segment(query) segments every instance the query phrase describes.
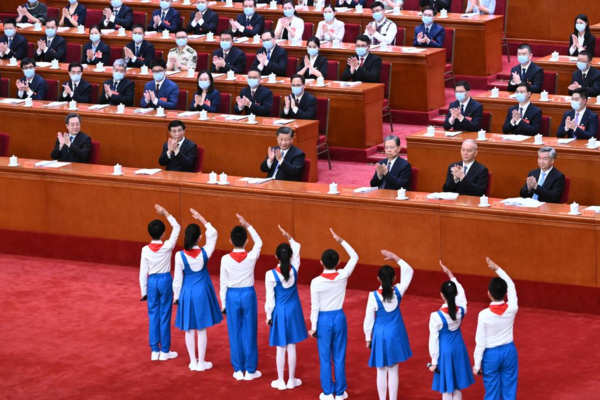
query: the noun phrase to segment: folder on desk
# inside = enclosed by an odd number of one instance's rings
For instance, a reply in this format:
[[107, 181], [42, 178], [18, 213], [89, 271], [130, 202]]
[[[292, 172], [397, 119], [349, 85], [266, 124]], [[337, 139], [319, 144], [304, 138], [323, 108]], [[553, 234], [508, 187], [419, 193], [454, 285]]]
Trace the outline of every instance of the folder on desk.
[[182, 71], [167, 71], [166, 70], [165, 75], [168, 76], [180, 73]]
[[538, 201], [531, 198], [510, 198], [500, 201], [505, 204], [508, 205], [528, 208], [536, 208], [546, 203]]
[[191, 35], [187, 37], [190, 39], [197, 39], [207, 36], [204, 34], [200, 34], [202, 35]]
[[211, 74], [214, 80], [215, 79], [216, 79], [222, 76], [223, 76], [227, 75], [223, 73], [211, 73]]
[[200, 113], [199, 111], [186, 111], [188, 112], [183, 112], [178, 114], [178, 117], [189, 117], [197, 115], [201, 114]]
[[135, 114], [147, 114], [155, 110], [152, 108], [139, 108], [134, 111]]
[[158, 168], [154, 169], [140, 169], [134, 172], [135, 175], [153, 175], [162, 171], [162, 169]]
[[70, 27], [59, 27], [58, 26], [57, 31], [63, 33], [61, 32], [65, 32], [71, 29]]
[[456, 200], [458, 196], [458, 193], [450, 192], [434, 192], [436, 193], [431, 193], [427, 195], [427, 199], [450, 200]]
[[270, 181], [274, 179], [272, 178], [251, 178], [253, 179], [249, 179], [248, 182], [250, 184], [257, 184], [257, 185], [265, 183]]
[[239, 121], [248, 118], [248, 116], [243, 116], [229, 115], [224, 118], [228, 121]]
[[240, 43], [249, 41], [249, 38], [247, 37], [242, 37], [238, 38], [235, 38], [234, 41], [236, 43]]
[[0, 100], [0, 103], [3, 104], [20, 104], [25, 102], [27, 100], [23, 99], [7, 98]]
[[110, 104], [97, 104], [89, 107], [89, 110], [99, 110], [110, 106]]
[[36, 67], [39, 68], [44, 68], [49, 67], [53, 64], [50, 62], [36, 62]]
[[28, 27], [33, 27], [34, 25], [35, 24], [27, 23], [17, 23], [17, 27], [22, 28], [20, 29], [30, 28]]
[[60, 162], [56, 160], [47, 160], [45, 161], [40, 161], [35, 163], [35, 167], [36, 167], [59, 168], [63, 166], [71, 164], [70, 162]]
[[378, 187], [361, 187], [354, 190], [355, 193], [362, 193], [364, 194], [369, 193], [373, 191], [378, 190]]
[[115, 32], [115, 29], [101, 29], [101, 34], [105, 35], [108, 34]]
[[295, 119], [279, 119], [274, 121], [274, 125], [285, 125], [295, 121]]
[[65, 101], [56, 101], [44, 105], [44, 107], [55, 107], [65, 105], [69, 103]]

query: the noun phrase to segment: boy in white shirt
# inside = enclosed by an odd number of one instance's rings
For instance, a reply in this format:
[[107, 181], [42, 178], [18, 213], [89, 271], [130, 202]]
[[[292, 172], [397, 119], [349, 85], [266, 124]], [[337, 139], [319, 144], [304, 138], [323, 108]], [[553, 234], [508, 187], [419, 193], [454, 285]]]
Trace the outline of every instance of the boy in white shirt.
[[[334, 250], [330, 249], [325, 251], [321, 257], [321, 264], [324, 268], [324, 272], [319, 276], [313, 279], [311, 283], [311, 328], [309, 335], [317, 338], [320, 363], [320, 378], [323, 391], [320, 396], [320, 400], [338, 400], [345, 399], [349, 396], [346, 392], [347, 386], [345, 368], [347, 340], [347, 320], [342, 308], [345, 297], [347, 282], [357, 264], [359, 257], [352, 247], [330, 229], [334, 239], [344, 247], [350, 258], [345, 268], [336, 271], [339, 261], [339, 254]], [[335, 383], [332, 379], [332, 358], [335, 374]]]
[[172, 252], [176, 244], [180, 230], [180, 226], [174, 217], [167, 212], [164, 208], [156, 203], [155, 207], [158, 214], [166, 217], [172, 228], [171, 234], [168, 240], [162, 243], [165, 233], [165, 225], [163, 221], [157, 219], [149, 223], [148, 231], [152, 239], [151, 243], [142, 248], [139, 279], [142, 297], [141, 301], [148, 301], [149, 329], [149, 341], [152, 352], [151, 357], [152, 361], [158, 360], [163, 361], [177, 357], [178, 353], [170, 351], [171, 337], [171, 321], [173, 298], [171, 267]]
[[[509, 400], [516, 399], [518, 372], [518, 357], [516, 348], [513, 342], [513, 332], [514, 322], [518, 308], [518, 300], [515, 285], [509, 276], [495, 263], [487, 257], [488, 266], [499, 275], [491, 280], [488, 291], [488, 295], [492, 301], [487, 309], [482, 310], [479, 314], [476, 335], [476, 346], [474, 354], [474, 362], [473, 373], [478, 374], [481, 370], [483, 377], [486, 400], [498, 399]], [[504, 302], [504, 298], [508, 293], [508, 302]]]
[[[249, 381], [261, 377], [261, 372], [257, 370], [258, 358], [257, 333], [257, 299], [254, 284], [254, 271], [262, 246], [262, 241], [253, 227], [241, 216], [236, 214], [241, 226], [236, 226], [231, 230], [230, 241], [235, 248], [232, 252], [222, 257], [220, 275], [220, 295], [223, 312], [227, 317], [231, 361], [234, 371], [233, 377], [237, 380], [244, 380]], [[248, 242], [248, 231], [255, 244], [248, 254], [245, 249]]]

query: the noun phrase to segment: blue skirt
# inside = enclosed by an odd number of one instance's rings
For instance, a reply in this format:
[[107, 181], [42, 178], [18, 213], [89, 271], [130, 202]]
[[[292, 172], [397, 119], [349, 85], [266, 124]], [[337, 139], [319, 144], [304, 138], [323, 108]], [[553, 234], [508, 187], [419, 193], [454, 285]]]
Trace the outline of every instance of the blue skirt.
[[206, 271], [207, 279], [192, 282], [190, 279], [184, 280], [179, 299], [179, 303], [177, 311], [175, 326], [180, 329], [185, 331], [190, 330], [201, 330], [220, 323], [223, 319], [219, 304], [211, 281]]
[[301, 306], [299, 302], [293, 302], [281, 307], [276, 306], [272, 316], [272, 325], [270, 331], [269, 345], [282, 347], [290, 344], [294, 344], [302, 341], [308, 338], [307, 330]]

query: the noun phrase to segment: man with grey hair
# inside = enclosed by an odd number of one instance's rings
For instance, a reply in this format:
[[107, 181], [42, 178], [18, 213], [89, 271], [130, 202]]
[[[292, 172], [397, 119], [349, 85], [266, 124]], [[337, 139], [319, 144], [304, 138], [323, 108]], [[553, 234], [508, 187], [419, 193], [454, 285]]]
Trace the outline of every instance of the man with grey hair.
[[454, 192], [461, 195], [482, 196], [485, 192], [487, 187], [489, 176], [488, 168], [476, 161], [476, 157], [478, 153], [477, 148], [477, 143], [471, 139], [467, 139], [462, 143], [461, 150], [462, 161], [452, 164], [448, 167], [446, 183], [443, 186], [443, 192]]
[[113, 64], [113, 78], [104, 82], [102, 92], [99, 99], [99, 104], [104, 104], [117, 105], [122, 104], [126, 106], [134, 106], [134, 95], [135, 87], [133, 82], [125, 78], [127, 67], [126, 61], [123, 59], [116, 59]]
[[381, 189], [397, 190], [401, 188], [409, 190], [412, 172], [410, 163], [399, 156], [401, 145], [400, 138], [394, 135], [387, 135], [384, 140], [384, 147], [386, 158], [377, 163], [376, 170], [370, 182], [370, 187], [377, 187]]
[[64, 133], [58, 132], [54, 148], [51, 153], [51, 159], [63, 162], [67, 162], [88, 163], [91, 150], [91, 138], [81, 131], [81, 119], [79, 115], [74, 113], [69, 113], [65, 119], [67, 131]]
[[542, 147], [538, 152], [538, 164], [540, 168], [529, 172], [526, 182], [520, 191], [520, 196], [525, 198], [529, 197], [542, 202], [555, 203], [559, 203], [565, 186], [565, 175], [553, 167], [556, 156], [556, 150], [551, 147]]

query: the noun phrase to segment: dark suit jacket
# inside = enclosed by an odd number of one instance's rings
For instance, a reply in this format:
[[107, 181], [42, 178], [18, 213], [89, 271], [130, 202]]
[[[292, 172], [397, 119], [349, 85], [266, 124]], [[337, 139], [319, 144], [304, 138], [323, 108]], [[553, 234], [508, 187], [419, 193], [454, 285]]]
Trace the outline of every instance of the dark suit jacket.
[[[294, 113], [294, 110], [290, 107], [288, 114], [285, 114], [285, 109], [282, 109], [281, 114], [281, 118], [304, 119], [312, 120], [316, 119], [317, 105], [317, 100], [314, 96], [309, 93], [305, 91], [301, 98], [297, 113]], [[281, 100], [284, 101], [284, 99]]]
[[[198, 107], [195, 107], [195, 102], [193, 97], [190, 102], [190, 106], [189, 111], [200, 111], [204, 110], [208, 112], [215, 113], [217, 112], [220, 106], [221, 99], [221, 95], [219, 91], [215, 89], [212, 90], [214, 91], [207, 93], [204, 104]], [[201, 93], [196, 92], [195, 95], [201, 95]]]
[[[592, 55], [594, 55], [596, 38], [592, 35], [590, 34], [584, 38], [584, 41], [583, 46], [586, 47], [586, 51], [590, 51]], [[571, 35], [569, 38], [569, 49], [573, 44], [573, 40]], [[580, 52], [577, 48], [572, 56], [576, 57], [579, 53]]]
[[[451, 125], [449, 121], [451, 116], [449, 111], [447, 115], [444, 124], [444, 129], [449, 130], [452, 128], [456, 131], [467, 131], [476, 132], [480, 130], [481, 120], [483, 116], [483, 106], [472, 98], [471, 97], [463, 114], [465, 117], [462, 122], [457, 119]], [[454, 108], [460, 108], [460, 104], [457, 100], [449, 104], [449, 109]]]
[[[156, 107], [153, 102], [147, 103], [143, 94], [141, 100], [141, 107], [144, 108], [150, 107], [154, 108], [163, 107], [165, 110], [170, 109], [175, 109], [177, 105], [179, 96], [179, 88], [177, 84], [166, 77], [161, 85], [159, 92], [155, 94], [158, 99]], [[147, 90], [156, 92], [156, 82], [153, 80], [145, 84], [144, 88], [144, 92]]]
[[91, 98], [92, 88], [91, 84], [83, 79], [81, 79], [72, 97], [69, 95], [63, 97], [64, 88], [63, 90], [64, 85], [68, 85], [72, 89], [74, 83], [70, 80], [64, 83], [59, 89], [59, 101], [69, 101], [74, 100], [78, 103], [91, 103]]
[[[65, 62], [67, 50], [67, 43], [65, 39], [60, 36], [56, 35], [52, 40], [51, 44], [45, 53], [43, 51], [39, 56], [37, 53], [37, 48], [34, 50], [35, 60], [38, 61], [50, 62], [56, 58], [59, 62]], [[47, 36], [44, 35], [41, 39], [44, 41], [47, 41]]]
[[[378, 187], [381, 189], [398, 190], [402, 188], [409, 190], [411, 178], [412, 178], [411, 164], [401, 157], [397, 157], [397, 158], [393, 165], [391, 170], [380, 180], [376, 172], [375, 172], [370, 182], [370, 187]], [[388, 160], [384, 159], [378, 162], [378, 164], [387, 164]], [[385, 187], [381, 187], [385, 181]]]
[[[0, 58], [3, 59], [9, 59], [14, 57], [18, 60], [21, 60], [27, 56], [28, 50], [28, 43], [26, 38], [18, 33], [16, 33], [13, 38], [11, 46], [11, 51]], [[0, 38], [0, 43], [8, 43], [8, 39], [6, 35], [5, 35]]]
[[[72, 18], [76, 21], [78, 25], [85, 25], [85, 23], [87, 15], [87, 10], [85, 6], [84, 6], [80, 3], [79, 2], [75, 10], [72, 14]], [[64, 23], [66, 27], [73, 27], [73, 26], [69, 20], [65, 18]]]
[[[323, 78], [326, 78], [328, 67], [328, 60], [324, 57], [318, 54], [314, 64], [314, 68], [320, 72], [323, 76]], [[318, 78], [314, 75], [311, 75], [308, 68], [304, 74], [305, 79], [314, 79]], [[305, 66], [304, 62], [304, 58], [301, 58], [300, 63], [298, 70], [299, 72]]]
[[168, 171], [193, 172], [194, 161], [198, 156], [198, 150], [196, 144], [187, 138], [186, 137], [176, 157], [174, 153], [169, 160], [167, 154], [167, 143], [164, 144], [162, 152], [159, 158], [159, 164], [166, 167], [167, 172]]
[[[261, 75], [269, 75], [274, 72], [277, 76], [286, 76], [288, 59], [288, 52], [283, 48], [277, 45], [272, 50], [270, 59], [268, 63], [261, 72]], [[257, 68], [259, 64], [258, 58], [255, 58], [252, 68]], [[267, 53], [264, 47], [257, 50], [257, 55], [261, 53]]]
[[433, 22], [430, 28], [430, 31], [428, 36], [430, 40], [430, 44], [422, 43], [423, 44], [418, 43], [417, 38], [419, 33], [423, 33], [426, 37], [426, 29], [424, 24], [418, 25], [415, 29], [413, 42], [413, 46], [419, 47], [442, 48], [444, 44], [445, 38], [445, 28], [435, 22]]
[[449, 14], [452, 11], [450, 10], [451, 6], [452, 0], [419, 0], [419, 6], [422, 7], [430, 6], [434, 11], [434, 13], [438, 13], [443, 9], [447, 10]]
[[[526, 81], [531, 87], [532, 93], [541, 93], [544, 79], [544, 70], [535, 63], [531, 62], [529, 67], [526, 72]], [[508, 84], [508, 92], [516, 92], [516, 85], [511, 85], [513, 71], [520, 75], [523, 67], [519, 64], [511, 69], [510, 76], [511, 76], [510, 80]]]
[[[247, 18], [245, 14], [238, 15], [236, 19], [238, 23], [245, 27], [244, 32], [237, 31], [235, 36], [252, 37], [257, 34], [261, 35], [264, 30], [264, 26], [265, 22], [264, 17], [257, 13], [258, 9], [252, 16], [250, 20], [250, 24], [251, 25], [247, 25]], [[251, 28], [247, 27], [250, 26]]]
[[[127, 6], [123, 4], [120, 8], [118, 13], [115, 17], [114, 23], [109, 21], [107, 25], [104, 25], [105, 18], [102, 19], [100, 26], [104, 29], [119, 29], [121, 26], [127, 30], [131, 30], [133, 25], [133, 10]], [[114, 7], [110, 7], [114, 14]]]
[[[367, 83], [379, 83], [380, 74], [383, 60], [374, 54], [370, 53], [369, 52], [362, 67], [359, 67], [352, 75], [350, 66], [347, 65], [341, 77], [341, 81], [359, 81]], [[350, 57], [356, 58], [360, 58], [355, 54]]]
[[[145, 40], [143, 40], [140, 45], [140, 49], [139, 54], [135, 61], [129, 60], [127, 64], [128, 68], [140, 68], [144, 65], [148, 66], [150, 62], [154, 59], [155, 55], [155, 48], [153, 44]], [[135, 42], [132, 41], [125, 46], [135, 54]]]
[[156, 31], [161, 32], [167, 30], [172, 33], [175, 33], [180, 26], [181, 20], [180, 14], [174, 7], [170, 7], [167, 12], [165, 21], [164, 19], [160, 24], [155, 30], [154, 25], [154, 16], [162, 16], [162, 10], [160, 9], [154, 11], [151, 18], [149, 18], [147, 30], [150, 31]]
[[519, 110], [519, 105], [514, 106], [509, 109], [503, 127], [503, 134], [519, 134], [523, 135], [534, 136], [539, 133], [542, 121], [542, 111], [530, 102], [523, 117], [515, 127], [511, 123], [513, 110]]
[[194, 28], [191, 23], [194, 19], [196, 15], [200, 11], [195, 11], [191, 13], [186, 29], [187, 33], [200, 34], [206, 34], [207, 32], [211, 32], [216, 33], [217, 28], [218, 24], [218, 14], [211, 10], [212, 9], [207, 9], [203, 15], [203, 19], [204, 23], [201, 25], [197, 24]]
[[587, 108], [578, 122], [578, 127], [575, 131], [566, 129], [565, 124], [567, 117], [570, 117], [573, 121], [575, 118], [575, 110], [571, 110], [564, 113], [563, 117], [557, 132], [557, 137], [566, 137], [570, 138], [574, 137], [578, 139], [588, 139], [596, 136], [598, 129], [598, 116], [591, 109]]
[[57, 138], [54, 148], [51, 153], [50, 157], [55, 160], [66, 162], [88, 163], [92, 144], [91, 138], [83, 132], [79, 132], [76, 136], [70, 147], [65, 146], [59, 151], [59, 142]]
[[[246, 56], [244, 52], [238, 48], [232, 45], [225, 59], [226, 64], [223, 68], [217, 69], [213, 63], [211, 68], [211, 72], [220, 73], [226, 73], [232, 69], [236, 74], [242, 74], [245, 72], [246, 64]], [[213, 52], [213, 57], [216, 56], [222, 58], [223, 56], [223, 50], [219, 48]]]
[[[579, 85], [587, 90], [588, 97], [597, 97], [600, 93], [600, 70], [591, 66], [586, 76], [585, 82], [583, 79], [583, 73], [578, 68], [572, 75], [572, 81], [579, 83]], [[573, 90], [569, 90], [569, 95], [573, 94]]]
[[335, 4], [335, 7], [338, 8], [346, 7], [349, 8], [355, 8], [358, 3], [364, 7], [366, 6], [366, 0], [352, 0], [351, 4], [347, 4], [346, 2], [342, 2], [338, 0]]
[[95, 65], [101, 62], [106, 66], [109, 66], [110, 62], [110, 47], [106, 44], [100, 40], [96, 49], [96, 52], [101, 52], [103, 57], [99, 58], [97, 56], [94, 60], [88, 61], [87, 58], [87, 50], [92, 49], [92, 42], [86, 43], [83, 48], [82, 55], [81, 64]]
[[456, 163], [451, 164], [448, 168], [446, 181], [443, 186], [443, 192], [453, 192], [458, 193], [461, 195], [482, 196], [485, 192], [488, 181], [488, 169], [483, 165], [475, 161], [473, 163], [462, 181], [455, 183], [451, 170], [455, 165], [463, 166], [463, 162], [461, 161]]
[[[30, 89], [33, 91], [33, 95], [30, 97], [34, 100], [46, 100], [46, 95], [49, 87], [45, 79], [40, 76], [36, 74], [33, 79], [30, 85]], [[18, 90], [17, 92], [17, 96], [22, 99], [26, 99], [28, 97], [26, 92], [23, 93], [23, 96], [18, 96]], [[24, 77], [20, 78], [20, 82], [26, 82], [26, 78]]]
[[[104, 82], [103, 83], [101, 93], [99, 99], [99, 104], [103, 104], [118, 105], [123, 104], [128, 107], [134, 106], [134, 102], [135, 86], [133, 82], [126, 78], [122, 79], [115, 88], [114, 86], [114, 80], [110, 79]], [[108, 99], [104, 89], [104, 84], [111, 86], [113, 93]]]
[[[305, 154], [303, 151], [292, 145], [288, 150], [283, 159], [276, 176], [275, 180], [294, 181], [301, 181], [302, 174], [304, 166]], [[277, 159], [274, 159], [270, 169], [268, 166], [267, 161], [268, 157], [266, 157], [260, 167], [262, 172], [266, 172], [268, 177], [272, 177], [278, 164]], [[280, 147], [274, 147], [274, 149], [278, 149]]]
[[[559, 203], [565, 186], [565, 176], [558, 170], [554, 167], [546, 177], [542, 186], [539, 185], [535, 190], [529, 191], [526, 183], [520, 190], [520, 196], [524, 198], [529, 198], [536, 194], [538, 195], [538, 200], [542, 202], [555, 203]], [[538, 168], [529, 172], [528, 176], [534, 176], [538, 182], [541, 175], [541, 169]]]
[[249, 86], [247, 86], [241, 90], [240, 95], [242, 98], [245, 96], [252, 101], [252, 105], [249, 107], [244, 107], [244, 109], [240, 111], [236, 102], [234, 108], [235, 114], [243, 114], [241, 113], [249, 114], [251, 113], [257, 116], [262, 116], [266, 117], [270, 116], [273, 99], [273, 94], [271, 90], [261, 85], [258, 85], [254, 98], [251, 97], [251, 90]]
[[[28, 12], [35, 18], [39, 19], [42, 25], [43, 25], [48, 18], [47, 14], [48, 14], [47, 6], [39, 0], [35, 7], [31, 8], [28, 2], [27, 2], [21, 6], [27, 8]], [[21, 23], [28, 23], [30, 22], [27, 16], [24, 16], [20, 22]]]

